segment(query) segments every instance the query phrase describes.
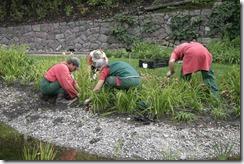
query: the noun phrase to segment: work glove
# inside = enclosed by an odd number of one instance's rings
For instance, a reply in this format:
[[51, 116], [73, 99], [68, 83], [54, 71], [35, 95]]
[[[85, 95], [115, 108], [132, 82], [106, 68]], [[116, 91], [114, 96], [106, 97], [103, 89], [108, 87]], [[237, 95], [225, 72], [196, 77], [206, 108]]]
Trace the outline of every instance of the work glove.
[[96, 80], [97, 76], [96, 74], [97, 73], [93, 74], [92, 79], [95, 80]]

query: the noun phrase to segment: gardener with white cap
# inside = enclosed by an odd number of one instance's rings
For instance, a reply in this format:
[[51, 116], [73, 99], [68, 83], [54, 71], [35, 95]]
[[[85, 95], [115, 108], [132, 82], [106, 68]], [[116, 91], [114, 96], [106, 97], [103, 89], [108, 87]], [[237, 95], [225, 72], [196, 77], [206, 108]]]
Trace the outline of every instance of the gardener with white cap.
[[70, 57], [65, 61], [54, 65], [50, 68], [48, 70], [44, 75], [41, 80], [40, 85], [40, 89], [43, 95], [44, 96], [48, 96], [52, 97], [53, 96], [57, 96], [56, 103], [67, 103], [67, 100], [72, 100], [78, 97], [78, 91], [79, 89], [77, 83], [74, 79], [72, 75], [72, 72], [76, 71], [80, 66], [80, 59], [79, 59], [75, 57]]
[[102, 57], [99, 58], [101, 59], [94, 59], [93, 61], [93, 65], [95, 68], [99, 70], [100, 76], [99, 74], [99, 79], [96, 85], [93, 90], [95, 92], [99, 92], [103, 85], [105, 85], [107, 87], [115, 88], [119, 89], [123, 89], [127, 90], [130, 88], [138, 86], [140, 83], [140, 77], [137, 71], [129, 64], [125, 62], [119, 61], [113, 62], [108, 64], [106, 60]]
[[96, 77], [96, 74], [97, 70], [94, 66], [93, 64], [93, 60], [99, 59], [101, 58], [105, 59], [106, 63], [108, 63], [108, 59], [104, 51], [100, 48], [101, 49], [94, 50], [90, 52], [87, 56], [87, 63], [91, 66], [90, 68], [92, 73], [92, 77], [95, 81]]

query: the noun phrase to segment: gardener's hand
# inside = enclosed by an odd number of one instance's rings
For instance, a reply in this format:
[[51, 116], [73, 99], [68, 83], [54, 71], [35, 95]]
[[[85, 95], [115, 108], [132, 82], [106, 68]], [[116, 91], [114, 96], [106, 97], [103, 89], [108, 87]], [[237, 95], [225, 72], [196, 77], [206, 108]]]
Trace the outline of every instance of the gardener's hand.
[[170, 71], [168, 71], [166, 75], [169, 79], [174, 73], [173, 73]]
[[91, 98], [89, 98], [84, 101], [84, 105], [88, 105], [91, 101]]

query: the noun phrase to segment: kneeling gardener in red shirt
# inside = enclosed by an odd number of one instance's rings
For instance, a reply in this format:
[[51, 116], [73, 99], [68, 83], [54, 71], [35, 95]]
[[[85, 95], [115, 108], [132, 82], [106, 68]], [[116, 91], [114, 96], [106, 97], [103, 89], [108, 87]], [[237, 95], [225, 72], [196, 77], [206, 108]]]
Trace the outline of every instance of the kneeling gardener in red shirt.
[[202, 77], [205, 84], [209, 86], [211, 91], [214, 95], [218, 95], [218, 88], [215, 82], [214, 72], [213, 72], [211, 68], [212, 60], [212, 54], [208, 51], [209, 50], [200, 43], [196, 42], [191, 42], [187, 43], [183, 43], [177, 46], [173, 51], [170, 58], [169, 63], [169, 72], [168, 70], [167, 75], [169, 77], [171, 76], [175, 73], [174, 68], [174, 63], [179, 60], [183, 60], [181, 72], [181, 77], [186, 80], [190, 80], [191, 78], [191, 74], [198, 71], [201, 71]]
[[40, 89], [43, 95], [48, 96], [57, 96], [56, 103], [63, 103], [68, 100], [71, 100], [77, 97], [78, 97], [78, 86], [72, 75], [72, 72], [76, 71], [80, 66], [80, 61], [78, 58], [74, 57], [70, 57], [64, 62], [59, 63], [54, 65], [46, 72], [41, 80], [40, 87]]

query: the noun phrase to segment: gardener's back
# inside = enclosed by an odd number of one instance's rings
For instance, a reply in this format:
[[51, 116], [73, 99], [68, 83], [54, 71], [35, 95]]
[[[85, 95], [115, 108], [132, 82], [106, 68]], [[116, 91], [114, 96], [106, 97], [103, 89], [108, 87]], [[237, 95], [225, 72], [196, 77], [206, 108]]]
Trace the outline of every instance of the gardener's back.
[[110, 71], [110, 76], [128, 77], [133, 76], [139, 77], [139, 75], [137, 71], [129, 64], [125, 62], [121, 61], [115, 61], [117, 62], [112, 62], [108, 64]]

